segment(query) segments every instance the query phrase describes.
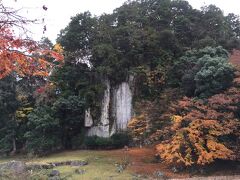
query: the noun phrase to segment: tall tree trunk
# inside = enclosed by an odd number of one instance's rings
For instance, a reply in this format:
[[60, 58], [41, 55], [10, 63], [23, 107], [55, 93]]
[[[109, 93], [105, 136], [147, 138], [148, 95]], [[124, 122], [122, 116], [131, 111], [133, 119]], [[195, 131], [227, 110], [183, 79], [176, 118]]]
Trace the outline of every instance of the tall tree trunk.
[[13, 147], [12, 154], [15, 154], [16, 152], [16, 141], [15, 137], [13, 137], [12, 141], [13, 145], [12, 143]]
[[16, 120], [15, 113], [12, 117], [13, 125], [12, 129], [13, 128], [12, 132], [13, 130], [12, 141], [12, 149], [13, 147], [11, 154], [12, 155], [14, 155], [15, 154], [17, 149], [16, 146]]

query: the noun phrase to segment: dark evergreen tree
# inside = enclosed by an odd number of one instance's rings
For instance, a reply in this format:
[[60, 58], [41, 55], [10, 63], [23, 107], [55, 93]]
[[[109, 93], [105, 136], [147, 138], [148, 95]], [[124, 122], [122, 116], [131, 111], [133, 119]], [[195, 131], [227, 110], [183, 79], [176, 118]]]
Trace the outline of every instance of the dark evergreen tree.
[[0, 152], [3, 153], [11, 153], [9, 152], [15, 153], [16, 151], [16, 139], [17, 133], [16, 135], [17, 130], [17, 126], [18, 126], [15, 115], [16, 110], [18, 107], [18, 102], [16, 98], [16, 79], [14, 75], [10, 75], [0, 80]]

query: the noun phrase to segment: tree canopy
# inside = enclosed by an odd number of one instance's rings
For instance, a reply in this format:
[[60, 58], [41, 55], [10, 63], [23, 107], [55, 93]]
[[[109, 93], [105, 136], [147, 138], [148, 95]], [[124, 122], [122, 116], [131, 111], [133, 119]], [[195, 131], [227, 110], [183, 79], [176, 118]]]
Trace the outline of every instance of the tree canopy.
[[49, 57], [53, 58], [57, 61], [61, 61], [63, 58], [61, 54], [45, 47], [41, 47], [38, 42], [31, 39], [27, 36], [23, 37], [14, 33], [14, 28], [18, 28], [22, 31], [27, 31], [25, 24], [34, 23], [35, 21], [19, 15], [18, 10], [9, 7], [5, 7], [1, 0], [0, 2], [0, 62], [1, 65], [0, 70], [0, 79], [8, 75], [13, 72], [15, 72], [21, 76], [30, 75], [47, 76], [50, 70], [52, 65], [45, 57]]
[[223, 11], [214, 5], [205, 6], [198, 10], [193, 8], [186, 0], [138, 0], [126, 2], [110, 14], [103, 14], [99, 16], [94, 16], [89, 12], [81, 12], [72, 17], [68, 25], [59, 33], [56, 46], [45, 38], [38, 42], [25, 38], [18, 37], [13, 31], [14, 27], [24, 28], [24, 24], [34, 22], [17, 15], [17, 11], [11, 11], [0, 2], [0, 114], [0, 152], [8, 154], [13, 151], [28, 152], [39, 154], [44, 154], [60, 150], [84, 147], [106, 147], [110, 144], [115, 146], [121, 137], [126, 140], [124, 135], [115, 135], [110, 138], [86, 137], [84, 122], [86, 110], [90, 110], [94, 126], [100, 118], [106, 80], [110, 83], [111, 89], [133, 77], [133, 85], [131, 89], [133, 96], [133, 107], [136, 115], [129, 124], [129, 130], [133, 143], [158, 144], [155, 149], [163, 161], [181, 166], [207, 165], [219, 159], [228, 160], [239, 160], [239, 154], [239, 94], [239, 69], [228, 62], [231, 50], [240, 48], [240, 18], [234, 14], [224, 15]]

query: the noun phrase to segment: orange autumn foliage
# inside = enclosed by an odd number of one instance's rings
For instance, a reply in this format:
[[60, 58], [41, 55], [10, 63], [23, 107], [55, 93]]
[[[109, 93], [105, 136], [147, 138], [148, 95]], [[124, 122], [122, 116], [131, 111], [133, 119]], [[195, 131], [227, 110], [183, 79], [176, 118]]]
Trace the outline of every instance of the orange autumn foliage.
[[[48, 76], [49, 72], [54, 64], [52, 61], [62, 61], [63, 59], [61, 48], [59, 45], [53, 50], [41, 46], [41, 44], [33, 40], [29, 39], [26, 32], [28, 32], [26, 25], [31, 24], [36, 22], [38, 20], [32, 20], [22, 16], [19, 13], [20, 10], [17, 10], [13, 8], [4, 6], [3, 2], [0, 1], [0, 79], [8, 75], [13, 72], [17, 73], [20, 76], [30, 75], [39, 76]], [[21, 35], [17, 36], [14, 30], [19, 30]], [[47, 61], [51, 59], [51, 62]]]
[[205, 100], [196, 100], [186, 97], [170, 107], [171, 114], [176, 114], [168, 116], [172, 124], [169, 133], [170, 136], [156, 146], [156, 150], [162, 159], [169, 163], [174, 163], [180, 166], [205, 165], [213, 162], [217, 159], [232, 160], [239, 160], [240, 156], [240, 135], [239, 131], [240, 127], [239, 113], [240, 107], [240, 93], [239, 84], [234, 84], [234, 86], [221, 94], [217, 94]]
[[166, 111], [172, 102], [181, 99], [182, 95], [181, 91], [177, 88], [173, 89], [174, 88], [167, 88], [162, 91], [160, 97], [154, 100], [144, 100], [144, 99], [135, 102], [134, 106], [136, 116], [129, 121], [128, 128], [130, 132], [130, 133], [134, 139], [134, 141], [141, 141], [141, 143], [145, 145], [154, 144], [160, 141], [166, 137], [164, 136], [169, 136], [170, 128], [171, 123], [167, 122], [165, 118], [169, 116]]
[[57, 61], [63, 61], [63, 56], [59, 53], [55, 51], [41, 48], [38, 43], [32, 40], [28, 39], [24, 39], [16, 38], [10, 29], [5, 27], [0, 29], [0, 79], [4, 77], [13, 72], [16, 72], [18, 75], [23, 76], [28, 75], [47, 76], [49, 72], [52, 68], [53, 64], [47, 61], [48, 58], [53, 58]]
[[128, 128], [130, 131], [130, 133], [133, 138], [133, 140], [138, 142], [139, 141], [143, 141], [145, 137], [145, 133], [146, 133], [148, 127], [148, 123], [147, 120], [146, 115], [142, 114], [136, 117], [133, 117], [128, 124]]

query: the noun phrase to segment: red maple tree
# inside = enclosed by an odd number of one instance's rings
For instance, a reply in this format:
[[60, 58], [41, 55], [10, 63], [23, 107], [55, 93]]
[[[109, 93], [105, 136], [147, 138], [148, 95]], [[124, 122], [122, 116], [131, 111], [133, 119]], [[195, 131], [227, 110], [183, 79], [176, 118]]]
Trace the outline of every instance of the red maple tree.
[[18, 37], [14, 32], [14, 28], [19, 28], [26, 31], [25, 25], [36, 22], [33, 20], [29, 20], [26, 18], [18, 15], [18, 11], [8, 7], [4, 6], [0, 0], [0, 79], [4, 77], [13, 72], [15, 72], [20, 76], [30, 75], [47, 76], [52, 68], [53, 64], [46, 59], [52, 59], [52, 58], [56, 61], [63, 61], [63, 55], [56, 51], [49, 49], [45, 49], [45, 47], [40, 46], [39, 43], [31, 39], [26, 36], [26, 38]]

